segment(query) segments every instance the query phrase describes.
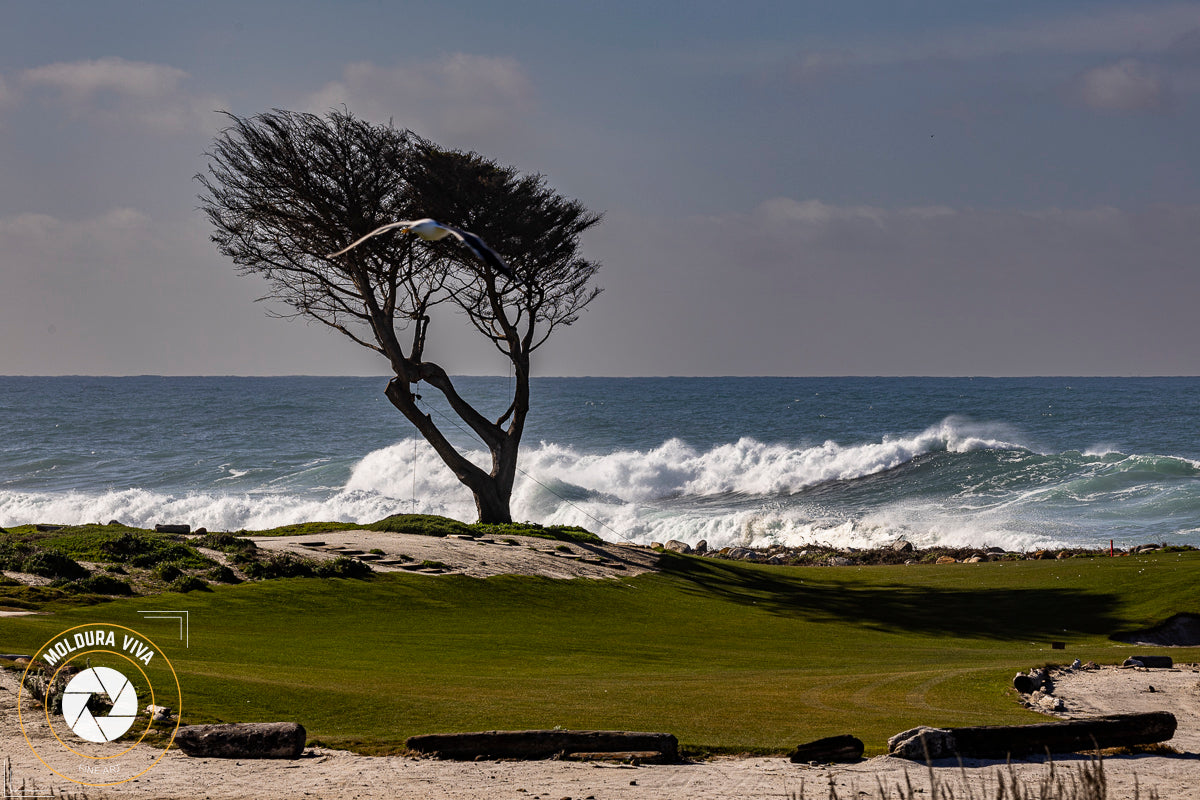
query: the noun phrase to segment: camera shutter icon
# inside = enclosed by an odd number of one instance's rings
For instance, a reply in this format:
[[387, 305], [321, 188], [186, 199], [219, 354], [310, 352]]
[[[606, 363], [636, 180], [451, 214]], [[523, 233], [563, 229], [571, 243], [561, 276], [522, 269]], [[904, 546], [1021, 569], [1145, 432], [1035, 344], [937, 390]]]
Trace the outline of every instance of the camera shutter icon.
[[[63, 715], [68, 725], [75, 734], [90, 742], [101, 743], [114, 741], [130, 729], [137, 716], [138, 700], [133, 684], [119, 671], [106, 667], [93, 667], [80, 672], [69, 681], [64, 691], [62, 706]], [[99, 717], [94, 716], [87, 704], [93, 695], [105, 696], [112, 706], [107, 714]]]

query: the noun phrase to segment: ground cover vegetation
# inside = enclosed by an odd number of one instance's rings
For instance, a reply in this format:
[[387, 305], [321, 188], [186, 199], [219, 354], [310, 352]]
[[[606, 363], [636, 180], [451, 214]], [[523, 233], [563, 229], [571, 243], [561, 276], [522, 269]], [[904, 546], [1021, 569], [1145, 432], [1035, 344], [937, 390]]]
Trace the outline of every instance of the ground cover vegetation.
[[[373, 753], [400, 752], [406, 737], [417, 733], [519, 728], [606, 728], [672, 731], [688, 753], [783, 752], [801, 742], [848, 732], [863, 738], [869, 755], [884, 751], [887, 737], [921, 723], [945, 727], [1044, 721], [1018, 705], [1010, 687], [1015, 671], [1074, 660], [1118, 663], [1135, 649], [1112, 636], [1153, 626], [1181, 611], [1195, 612], [1200, 552], [1155, 552], [1128, 557], [843, 568], [774, 566], [663, 553], [660, 572], [613, 580], [556, 580], [527, 576], [471, 577], [376, 573], [370, 581], [300, 577], [230, 585], [172, 597], [171, 608], [190, 611], [190, 645], [169, 650], [183, 683], [185, 722], [295, 720], [307, 726], [311, 741]], [[96, 620], [97, 608], [49, 604], [55, 615], [5, 620], [2, 646], [12, 653], [36, 648], [67, 626]], [[135, 597], [114, 600], [103, 607], [104, 620], [140, 629], [147, 623], [136, 612], [162, 606], [162, 599]], [[1200, 647], [1171, 651], [1177, 661], [1200, 660]]]
[[256, 531], [210, 532], [190, 536], [129, 527], [116, 522], [71, 526], [49, 525], [23, 525], [0, 530], [0, 570], [29, 574], [50, 580], [48, 584], [34, 587], [0, 574], [0, 608], [31, 609], [52, 601], [92, 604], [115, 596], [208, 590], [212, 584], [235, 584], [243, 581], [295, 577], [368, 578], [373, 572], [366, 562], [345, 556], [323, 561], [284, 553], [269, 553], [258, 549], [248, 536], [312, 535], [351, 528], [432, 536], [465, 535], [520, 535], [564, 541], [600, 543], [600, 538], [579, 527], [517, 523], [490, 525], [470, 525], [448, 518], [426, 515], [394, 515], [359, 527], [343, 522], [314, 522]]

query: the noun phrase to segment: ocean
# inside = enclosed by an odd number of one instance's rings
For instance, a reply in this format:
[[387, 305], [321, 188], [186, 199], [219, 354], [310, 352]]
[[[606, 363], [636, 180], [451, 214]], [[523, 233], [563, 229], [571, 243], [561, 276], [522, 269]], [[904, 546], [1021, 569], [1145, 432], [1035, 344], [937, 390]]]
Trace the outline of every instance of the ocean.
[[[532, 382], [533, 401], [513, 501], [514, 519], [585, 527], [612, 541], [707, 540], [709, 547], [824, 544], [868, 548], [903, 537], [920, 546], [999, 546], [1010, 550], [1155, 542], [1200, 545], [1200, 378], [541, 378]], [[215, 530], [259, 529], [317, 519], [361, 524], [406, 511], [474, 520], [472, 498], [383, 396], [386, 378], [298, 377], [0, 377], [0, 525], [121, 521], [126, 524], [186, 523]], [[504, 409], [511, 378], [458, 378], [462, 393], [494, 415]], [[485, 455], [429, 390], [423, 402], [457, 444]]]

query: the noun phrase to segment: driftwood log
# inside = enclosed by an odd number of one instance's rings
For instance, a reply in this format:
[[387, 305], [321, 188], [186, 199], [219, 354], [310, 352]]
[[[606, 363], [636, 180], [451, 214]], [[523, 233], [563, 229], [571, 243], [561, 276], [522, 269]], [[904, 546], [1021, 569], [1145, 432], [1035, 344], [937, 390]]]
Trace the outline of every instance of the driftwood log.
[[1176, 729], [1176, 718], [1168, 712], [1149, 712], [1014, 726], [985, 726], [944, 729], [920, 728], [894, 736], [889, 741], [889, 752], [894, 755], [920, 761], [930, 758], [957, 756], [975, 758], [1000, 758], [1041, 753], [1064, 753], [1158, 743], [1172, 738]]
[[1139, 664], [1145, 668], [1168, 669], [1173, 668], [1173, 660], [1171, 656], [1146, 655], [1134, 655], [1127, 658], [1123, 665], [1126, 666], [1136, 666]]
[[242, 723], [198, 725], [179, 728], [174, 739], [174, 744], [187, 755], [192, 757], [253, 759], [270, 758], [296, 759], [302, 754], [306, 740], [305, 727], [294, 722], [277, 722], [273, 723]]
[[409, 750], [451, 760], [472, 760], [478, 758], [535, 760], [575, 754], [625, 753], [658, 754], [660, 761], [678, 761], [678, 744], [675, 736], [667, 733], [608, 731], [528, 730], [417, 735], [409, 738], [405, 744]]
[[806, 763], [810, 762], [827, 763], [849, 763], [856, 762], [862, 759], [864, 751], [864, 743], [859, 739], [851, 735], [841, 735], [825, 738], [800, 745], [789, 754], [790, 760], [795, 763]]

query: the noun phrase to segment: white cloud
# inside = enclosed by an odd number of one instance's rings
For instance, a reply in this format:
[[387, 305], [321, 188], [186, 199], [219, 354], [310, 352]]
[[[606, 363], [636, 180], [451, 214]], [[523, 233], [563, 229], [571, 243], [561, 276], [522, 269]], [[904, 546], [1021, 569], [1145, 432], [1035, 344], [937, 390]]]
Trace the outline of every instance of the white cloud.
[[93, 60], [54, 63], [26, 70], [19, 76], [23, 85], [48, 91], [74, 114], [108, 122], [132, 121], [159, 131], [210, 130], [217, 124], [211, 112], [226, 105], [214, 96], [189, 91], [185, 86], [188, 76], [187, 72], [168, 65], [130, 61], [115, 57]]
[[533, 86], [522, 65], [513, 58], [480, 56], [460, 53], [446, 56], [433, 62], [388, 67], [362, 62], [346, 65], [340, 80], [329, 83], [310, 96], [303, 105], [309, 110], [320, 114], [344, 104], [358, 115], [376, 119], [393, 119], [397, 125], [454, 145], [478, 149], [478, 140], [510, 139], [525, 131], [527, 117], [535, 105]]
[[31, 84], [47, 86], [58, 89], [71, 98], [82, 99], [104, 91], [136, 97], [155, 98], [175, 90], [188, 73], [166, 65], [128, 61], [114, 56], [90, 61], [60, 62], [25, 70], [22, 78]]
[[934, 60], [965, 61], [1015, 55], [1097, 55], [1120, 56], [1161, 54], [1177, 46], [1181, 31], [1200, 29], [1200, 3], [1177, 3], [1154, 7], [1089, 9], [1078, 13], [1054, 16], [1028, 17], [1009, 24], [936, 30], [923, 34], [906, 33], [902, 40], [890, 35], [880, 35], [804, 48], [793, 60], [791, 76], [801, 79], [820, 77], [836, 70], [877, 67]]
[[1094, 68], [1082, 74], [1077, 81], [1077, 93], [1082, 102], [1090, 108], [1108, 111], [1156, 111], [1167, 107], [1168, 91], [1164, 78], [1158, 70], [1136, 59], [1126, 58], [1114, 63]]

